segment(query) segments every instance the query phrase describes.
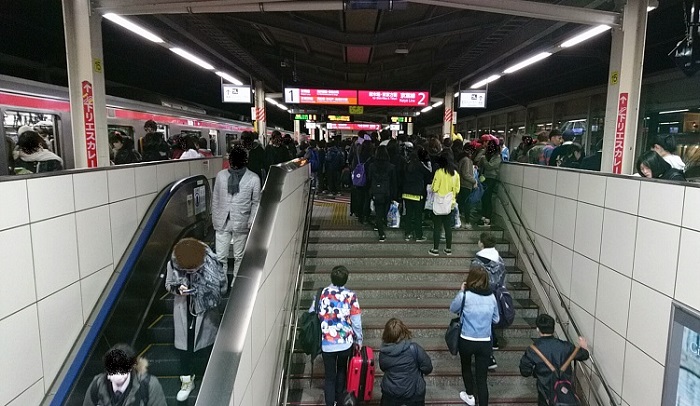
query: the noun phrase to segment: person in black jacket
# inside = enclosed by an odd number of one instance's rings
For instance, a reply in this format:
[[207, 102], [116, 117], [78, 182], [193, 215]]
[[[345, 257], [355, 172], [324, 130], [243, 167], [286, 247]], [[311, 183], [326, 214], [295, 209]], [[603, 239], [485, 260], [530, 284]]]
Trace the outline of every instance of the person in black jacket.
[[426, 385], [423, 376], [431, 373], [433, 369], [431, 359], [423, 348], [418, 344], [411, 341], [412, 334], [403, 322], [396, 318], [392, 318], [386, 323], [382, 338], [382, 343], [379, 358], [380, 367], [384, 374], [381, 384], [382, 397], [380, 406], [421, 406], [425, 405]]
[[114, 151], [113, 163], [117, 165], [135, 163], [141, 162], [141, 156], [134, 149], [134, 142], [132, 138], [117, 131], [116, 131], [109, 136], [109, 141]]
[[[575, 349], [574, 345], [566, 341], [560, 340], [554, 337], [555, 321], [552, 317], [546, 314], [540, 314], [536, 320], [536, 325], [540, 338], [534, 340], [534, 344], [537, 348], [551, 363], [557, 369], [562, 366]], [[545, 363], [532, 349], [528, 347], [520, 361], [520, 374], [525, 377], [533, 376], [537, 379], [538, 399], [538, 406], [548, 406], [556, 377]], [[586, 361], [590, 356], [587, 348], [587, 342], [585, 338], [579, 337], [578, 342], [579, 350], [574, 359], [576, 361]], [[572, 379], [572, 370], [570, 366], [562, 375]]]
[[248, 169], [252, 171], [258, 175], [262, 183], [265, 184], [267, 169], [265, 165], [265, 150], [256, 139], [255, 135], [251, 132], [245, 131], [241, 133], [241, 138], [243, 146], [248, 150]]
[[[411, 154], [403, 172], [403, 187], [402, 196], [406, 212], [403, 223], [405, 232], [405, 240], [409, 242], [412, 237], [418, 242], [425, 241], [427, 238], [423, 236], [422, 223], [422, 215], [425, 204], [426, 187], [432, 180], [432, 173], [427, 158], [428, 154], [422, 147], [418, 146]], [[422, 161], [420, 157], [422, 155], [428, 163]]]
[[672, 168], [670, 164], [662, 157], [659, 154], [652, 150], [653, 151], [647, 151], [640, 156], [637, 160], [636, 166], [639, 174], [644, 177], [678, 181], [686, 181], [686, 178], [680, 170]]
[[269, 170], [270, 166], [286, 162], [292, 159], [288, 148], [284, 145], [281, 133], [277, 130], [272, 132], [269, 145], [265, 149], [265, 168]]
[[369, 166], [368, 176], [369, 192], [374, 204], [376, 219], [375, 225], [379, 234], [379, 241], [382, 242], [386, 239], [385, 233], [386, 219], [391, 201], [397, 199], [396, 173], [394, 165], [389, 162], [389, 155], [386, 146], [381, 146], [377, 148], [374, 161]]

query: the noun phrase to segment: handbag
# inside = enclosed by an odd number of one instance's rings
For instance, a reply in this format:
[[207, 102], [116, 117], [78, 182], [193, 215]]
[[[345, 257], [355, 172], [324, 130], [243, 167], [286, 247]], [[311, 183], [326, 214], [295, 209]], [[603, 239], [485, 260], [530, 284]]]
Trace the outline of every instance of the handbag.
[[452, 205], [454, 198], [453, 192], [449, 192], [443, 196], [435, 192], [434, 202], [432, 208], [435, 215], [449, 215], [452, 211]]
[[461, 315], [465, 304], [466, 292], [464, 292], [461, 305], [460, 310], [457, 317], [452, 319], [449, 324], [445, 334], [445, 340], [450, 353], [453, 355], [458, 355], [458, 345], [461, 333], [461, 329], [462, 325], [461, 320]]

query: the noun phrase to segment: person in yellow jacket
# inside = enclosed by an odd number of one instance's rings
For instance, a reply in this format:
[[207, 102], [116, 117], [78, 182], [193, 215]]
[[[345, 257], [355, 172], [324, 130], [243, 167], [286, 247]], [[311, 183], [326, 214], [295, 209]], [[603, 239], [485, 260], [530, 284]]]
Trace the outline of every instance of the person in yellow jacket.
[[[460, 178], [455, 164], [450, 154], [442, 152], [436, 159], [437, 170], [433, 178], [432, 185], [432, 190], [436, 196], [447, 196], [450, 192], [452, 195], [451, 209], [456, 206], [456, 197], [460, 190]], [[428, 251], [431, 256], [439, 256], [439, 246], [441, 230], [444, 229], [446, 244], [444, 252], [447, 256], [452, 254], [451, 246], [452, 240], [452, 213], [442, 214], [435, 214], [434, 208], [433, 222], [434, 220], [433, 233], [433, 248]]]

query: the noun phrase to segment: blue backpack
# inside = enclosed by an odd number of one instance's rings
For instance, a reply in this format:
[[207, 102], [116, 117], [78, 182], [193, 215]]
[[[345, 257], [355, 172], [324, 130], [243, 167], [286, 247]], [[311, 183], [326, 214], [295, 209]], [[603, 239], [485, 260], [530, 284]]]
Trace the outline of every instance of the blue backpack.
[[361, 187], [366, 185], [366, 181], [365, 164], [360, 161], [358, 155], [358, 163], [352, 172], [352, 181], [353, 185], [357, 187]]
[[317, 173], [319, 169], [320, 165], [319, 157], [317, 151], [313, 149], [310, 149], [310, 153], [309, 160], [311, 168], [312, 173]]

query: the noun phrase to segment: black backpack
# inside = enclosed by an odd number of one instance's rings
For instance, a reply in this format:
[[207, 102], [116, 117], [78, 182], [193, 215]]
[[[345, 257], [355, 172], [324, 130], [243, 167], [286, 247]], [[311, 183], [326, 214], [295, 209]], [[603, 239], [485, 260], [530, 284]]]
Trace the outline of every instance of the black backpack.
[[382, 171], [377, 164], [377, 171], [373, 172], [373, 176], [371, 180], [370, 188], [370, 192], [371, 196], [376, 198], [389, 197], [390, 193], [390, 178], [389, 174], [388, 167], [384, 167]]
[[313, 366], [313, 361], [321, 352], [321, 347], [322, 335], [320, 321], [318, 316], [319, 302], [323, 288], [320, 288], [316, 294], [314, 301], [315, 307], [313, 312], [307, 312], [302, 315], [299, 321], [300, 328], [299, 343], [301, 348], [305, 354], [311, 355], [312, 364]]
[[552, 372], [555, 381], [550, 389], [548, 400], [548, 406], [580, 406], [581, 404], [570, 377], [566, 376], [565, 372], [579, 351], [580, 347], [576, 346], [574, 350], [561, 367], [557, 370], [552, 364], [533, 343], [530, 347], [542, 360]]
[[336, 147], [331, 147], [326, 154], [325, 160], [326, 170], [338, 171], [342, 168], [343, 164], [344, 157], [342, 152]]

